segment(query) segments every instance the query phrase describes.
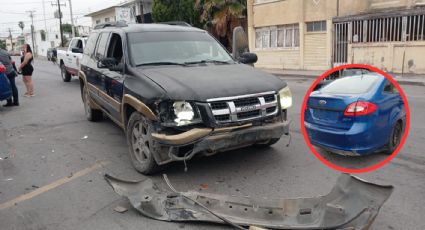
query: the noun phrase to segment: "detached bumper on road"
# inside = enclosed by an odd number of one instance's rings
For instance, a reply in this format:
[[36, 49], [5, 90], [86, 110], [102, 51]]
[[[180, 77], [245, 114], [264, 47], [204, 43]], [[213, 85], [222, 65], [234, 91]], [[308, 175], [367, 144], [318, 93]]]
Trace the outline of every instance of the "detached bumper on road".
[[104, 176], [117, 194], [128, 198], [133, 207], [146, 216], [157, 220], [168, 221], [190, 221], [224, 223], [230, 223], [235, 225], [263, 227], [277, 229], [337, 229], [366, 230], [371, 226], [381, 207], [391, 194], [393, 190], [393, 186], [383, 186], [364, 181], [356, 177], [346, 174], [342, 174], [329, 194], [312, 198], [274, 199], [243, 197], [202, 193], [194, 191], [179, 192], [174, 189], [167, 179], [166, 181], [173, 192], [161, 189], [148, 178], [142, 181], [136, 182], [120, 180], [108, 175]]
[[[265, 124], [260, 126], [254, 126], [251, 124], [213, 129], [207, 128], [196, 128], [177, 135], [152, 134], [153, 138], [157, 141], [159, 146], [164, 147], [169, 147], [166, 155], [171, 158], [166, 163], [185, 159], [188, 160], [198, 153], [205, 152], [209, 155], [222, 151], [228, 150], [263, 142], [271, 139], [278, 138], [285, 134], [289, 134], [289, 121]], [[190, 146], [190, 153], [186, 154], [183, 153], [178, 149]]]

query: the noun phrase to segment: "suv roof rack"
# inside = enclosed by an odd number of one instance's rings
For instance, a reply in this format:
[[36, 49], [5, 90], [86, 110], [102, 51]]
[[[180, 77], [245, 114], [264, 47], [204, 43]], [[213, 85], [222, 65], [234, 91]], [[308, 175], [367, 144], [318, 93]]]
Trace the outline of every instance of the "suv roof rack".
[[110, 22], [97, 24], [94, 28], [95, 30], [98, 29], [102, 29], [108, 27], [126, 27], [128, 26], [126, 22], [124, 21], [118, 21], [114, 22]]
[[192, 27], [189, 23], [182, 21], [169, 21], [167, 22], [160, 22], [157, 24], [165, 24], [170, 25], [181, 26]]

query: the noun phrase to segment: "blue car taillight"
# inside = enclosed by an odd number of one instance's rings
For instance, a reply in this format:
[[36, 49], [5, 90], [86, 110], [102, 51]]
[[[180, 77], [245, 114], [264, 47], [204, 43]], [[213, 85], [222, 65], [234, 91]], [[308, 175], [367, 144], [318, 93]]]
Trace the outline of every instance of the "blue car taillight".
[[378, 107], [377, 106], [376, 104], [370, 102], [364, 101], [356, 101], [358, 102], [354, 102], [348, 105], [344, 112], [344, 116], [362, 116], [370, 114], [376, 111]]

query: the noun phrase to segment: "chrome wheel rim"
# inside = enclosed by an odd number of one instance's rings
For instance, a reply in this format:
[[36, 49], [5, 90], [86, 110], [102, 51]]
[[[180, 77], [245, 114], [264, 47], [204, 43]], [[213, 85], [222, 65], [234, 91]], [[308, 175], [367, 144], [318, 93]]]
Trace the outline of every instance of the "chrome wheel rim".
[[152, 156], [150, 148], [151, 145], [150, 130], [149, 124], [145, 121], [143, 120], [139, 120], [134, 124], [131, 136], [132, 146], [134, 154], [136, 160], [143, 164], [148, 163], [151, 159]]

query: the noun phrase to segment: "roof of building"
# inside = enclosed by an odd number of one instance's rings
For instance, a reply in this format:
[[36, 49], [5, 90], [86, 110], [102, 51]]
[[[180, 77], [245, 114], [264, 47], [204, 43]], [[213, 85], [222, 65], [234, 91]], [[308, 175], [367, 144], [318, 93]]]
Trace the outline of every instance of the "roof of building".
[[[135, 2], [135, 0], [131, 0], [115, 5], [102, 9], [95, 11], [92, 12], [85, 15], [83, 16], [87, 17], [91, 17], [95, 16], [99, 14], [101, 14], [116, 8], [117, 7], [121, 7], [126, 6]], [[152, 2], [152, 0], [143, 0], [143, 2]]]

